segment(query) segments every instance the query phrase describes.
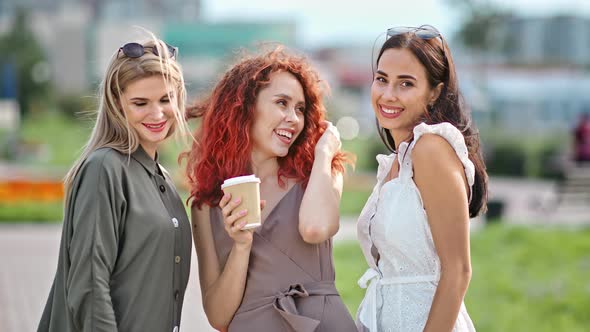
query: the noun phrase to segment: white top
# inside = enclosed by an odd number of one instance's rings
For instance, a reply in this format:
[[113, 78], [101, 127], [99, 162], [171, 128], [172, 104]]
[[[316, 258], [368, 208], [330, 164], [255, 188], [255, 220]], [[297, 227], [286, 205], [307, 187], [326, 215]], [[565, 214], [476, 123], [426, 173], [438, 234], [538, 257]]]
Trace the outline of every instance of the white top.
[[[422, 123], [414, 128], [414, 140], [409, 144], [405, 141], [399, 145], [399, 177], [384, 183], [395, 159], [396, 154], [376, 156], [378, 163], [377, 182], [368, 200], [359, 217], [357, 228], [357, 236], [369, 268], [359, 281], [359, 285], [364, 288], [370, 283], [358, 312], [358, 320], [370, 331], [423, 331], [440, 277], [440, 261], [436, 251], [420, 193], [413, 179], [412, 151], [416, 143], [424, 133], [436, 134], [446, 139], [456, 152], [464, 167], [471, 194], [475, 173], [474, 165], [469, 159], [464, 137], [459, 130], [449, 123], [443, 123], [432, 125]], [[476, 331], [463, 304], [453, 331]], [[371, 251], [373, 245], [381, 257], [377, 265]]]

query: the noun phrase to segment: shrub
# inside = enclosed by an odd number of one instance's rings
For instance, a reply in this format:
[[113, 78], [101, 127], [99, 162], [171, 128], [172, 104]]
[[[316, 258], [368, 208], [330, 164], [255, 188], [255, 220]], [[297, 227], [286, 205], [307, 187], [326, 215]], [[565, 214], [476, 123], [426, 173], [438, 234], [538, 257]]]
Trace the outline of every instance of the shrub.
[[486, 164], [488, 173], [494, 175], [500, 175], [522, 177], [526, 176], [526, 151], [522, 145], [514, 144], [504, 142], [502, 143], [498, 143], [490, 147], [485, 157]]

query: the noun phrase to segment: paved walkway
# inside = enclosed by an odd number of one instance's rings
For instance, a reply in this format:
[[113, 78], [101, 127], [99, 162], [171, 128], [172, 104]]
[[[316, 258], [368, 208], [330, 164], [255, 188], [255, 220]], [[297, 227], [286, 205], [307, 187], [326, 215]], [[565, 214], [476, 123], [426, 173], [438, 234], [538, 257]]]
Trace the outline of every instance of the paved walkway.
[[545, 181], [525, 179], [505, 178], [495, 177], [490, 179], [489, 192], [490, 201], [497, 200], [504, 202], [505, 206], [503, 215], [503, 219], [514, 224], [545, 227], [546, 226], [569, 227], [573, 228], [578, 227], [586, 227], [590, 225], [590, 204], [587, 202], [563, 202], [559, 203], [557, 198], [558, 184], [554, 181]]
[[[51, 286], [57, 264], [57, 258], [61, 233], [61, 224], [0, 224], [0, 331], [4, 332], [21, 331], [36, 331], [37, 326]], [[204, 332], [215, 331], [208, 323], [202, 307], [198, 277], [197, 258], [193, 251], [191, 270], [191, 276], [186, 293], [182, 316], [182, 330]], [[356, 230], [353, 222], [344, 222], [335, 241], [354, 238]]]
[[[54, 275], [57, 264], [57, 259], [61, 230], [61, 224], [0, 224], [0, 331], [4, 332], [23, 331], [35, 331], [45, 304]], [[196, 261], [196, 257], [193, 252], [191, 271], [191, 278], [189, 282], [182, 315], [182, 331], [215, 331], [208, 323], [202, 308]]]

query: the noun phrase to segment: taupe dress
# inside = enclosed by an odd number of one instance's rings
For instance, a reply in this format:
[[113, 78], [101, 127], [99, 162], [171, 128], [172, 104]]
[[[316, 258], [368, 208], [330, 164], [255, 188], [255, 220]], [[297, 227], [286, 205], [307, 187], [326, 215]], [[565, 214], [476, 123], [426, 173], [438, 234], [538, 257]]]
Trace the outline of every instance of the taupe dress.
[[[335, 275], [332, 257], [332, 241], [328, 240], [320, 244], [308, 244], [301, 237], [298, 230], [298, 214], [304, 191], [300, 185], [296, 183], [269, 214], [262, 226], [255, 230], [249, 265], [245, 291], [242, 302], [229, 327], [229, 332], [240, 331], [335, 331], [343, 332], [356, 330], [355, 324], [340, 297], [334, 285]], [[210, 210], [213, 236], [220, 263], [224, 265], [234, 242], [224, 230], [221, 210], [217, 207]]]

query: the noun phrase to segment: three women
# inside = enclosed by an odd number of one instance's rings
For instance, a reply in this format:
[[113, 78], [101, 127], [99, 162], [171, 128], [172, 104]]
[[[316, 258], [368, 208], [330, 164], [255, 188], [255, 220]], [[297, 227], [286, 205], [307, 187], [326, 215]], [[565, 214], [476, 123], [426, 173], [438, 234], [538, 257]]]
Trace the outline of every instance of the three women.
[[[338, 131], [325, 119], [319, 77], [305, 60], [278, 49], [258, 56], [246, 58], [229, 69], [207, 98], [189, 111], [189, 116], [203, 118], [192, 149], [186, 155], [191, 189], [193, 234], [199, 260], [199, 273], [204, 308], [211, 325], [221, 330], [353, 331], [357, 330], [335, 288], [331, 237], [337, 232], [345, 155], [341, 152]], [[470, 331], [474, 329], [462, 301], [470, 279], [469, 219], [485, 209], [487, 177], [479, 148], [479, 140], [461, 100], [451, 54], [441, 34], [432, 27], [390, 29], [378, 56], [370, 95], [382, 138], [393, 154], [379, 157], [377, 183], [358, 221], [359, 240], [370, 268], [359, 283], [370, 287], [359, 310], [358, 325], [360, 330], [380, 331], [439, 330]], [[105, 79], [99, 117], [87, 149], [66, 178], [68, 196], [58, 271], [39, 330], [143, 330], [160, 326], [164, 330], [178, 327], [190, 260], [190, 230], [180, 200], [166, 174], [157, 163], [156, 146], [177, 127], [183, 129], [184, 87], [173, 49], [159, 42], [123, 46], [112, 60]], [[261, 179], [260, 194], [265, 203], [261, 228], [243, 231], [245, 211], [236, 209], [242, 199], [221, 192], [223, 179], [252, 173]]]

